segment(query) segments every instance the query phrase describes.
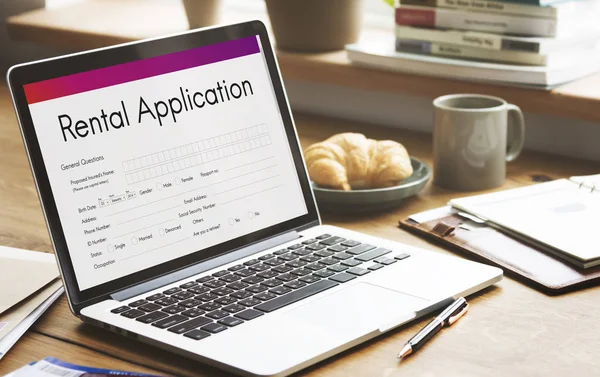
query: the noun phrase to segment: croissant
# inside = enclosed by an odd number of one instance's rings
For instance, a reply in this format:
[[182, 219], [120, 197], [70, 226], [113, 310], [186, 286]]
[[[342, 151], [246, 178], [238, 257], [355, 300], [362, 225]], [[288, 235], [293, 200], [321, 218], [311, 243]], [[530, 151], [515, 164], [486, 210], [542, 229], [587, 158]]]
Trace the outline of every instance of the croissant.
[[383, 140], [379, 141], [367, 138], [363, 135], [358, 133], [342, 133], [333, 136], [322, 142], [316, 143], [308, 147], [304, 152], [305, 159], [310, 177], [317, 185], [350, 191], [353, 188], [375, 188], [392, 186], [412, 175], [413, 171], [408, 153], [402, 144], [389, 140]]

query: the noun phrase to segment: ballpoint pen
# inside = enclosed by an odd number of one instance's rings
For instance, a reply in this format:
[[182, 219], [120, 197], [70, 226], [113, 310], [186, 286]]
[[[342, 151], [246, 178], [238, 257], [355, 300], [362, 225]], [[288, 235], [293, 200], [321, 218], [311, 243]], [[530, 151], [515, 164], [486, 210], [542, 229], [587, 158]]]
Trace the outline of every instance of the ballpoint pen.
[[452, 325], [466, 313], [469, 305], [463, 297], [457, 299], [440, 314], [430, 322], [421, 330], [407, 342], [398, 354], [398, 359], [402, 360], [419, 349], [430, 339], [443, 328]]

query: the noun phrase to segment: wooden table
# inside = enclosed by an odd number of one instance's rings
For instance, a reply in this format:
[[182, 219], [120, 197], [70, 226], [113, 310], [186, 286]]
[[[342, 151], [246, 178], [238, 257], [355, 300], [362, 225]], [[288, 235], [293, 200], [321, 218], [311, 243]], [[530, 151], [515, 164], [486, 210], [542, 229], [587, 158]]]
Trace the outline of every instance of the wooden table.
[[[528, 112], [600, 122], [600, 112], [596, 110], [600, 104], [600, 73], [565, 84], [549, 91], [421, 76], [405, 73], [380, 71], [351, 65], [344, 51], [311, 54], [277, 51], [277, 57], [285, 79], [322, 83], [371, 91], [406, 94], [431, 99], [450, 93], [478, 93], [498, 96], [518, 105]], [[49, 10], [41, 9], [10, 17], [7, 21], [8, 31], [12, 39], [78, 50], [96, 48], [124, 42], [186, 31], [188, 27], [183, 8], [179, 2], [171, 0], [87, 0], [83, 2]], [[265, 13], [252, 14], [226, 10], [222, 22], [233, 23], [257, 18], [269, 23]], [[372, 34], [381, 34], [381, 30], [367, 30]]]
[[[478, 376], [588, 376], [600, 374], [600, 326], [600, 287], [556, 297], [549, 297], [506, 277], [501, 283], [470, 299], [471, 309], [468, 315], [451, 329], [442, 333], [418, 354], [399, 365], [395, 357], [402, 343], [429, 319], [424, 318], [384, 336], [352, 349], [300, 373], [313, 376]], [[79, 322], [69, 311], [65, 298], [61, 298], [12, 349], [0, 363], [0, 376], [29, 362], [50, 356], [79, 364], [166, 375], [189, 376], [225, 376], [223, 372]], [[51, 247], [7, 88], [0, 85], [0, 244], [16, 247], [51, 252]], [[447, 252], [399, 229], [396, 222], [412, 213], [443, 205], [457, 193], [440, 189], [429, 184], [421, 194], [407, 201], [401, 208], [378, 214], [360, 217], [323, 214], [324, 222], [442, 252]], [[359, 131], [375, 138], [391, 138], [404, 143], [411, 154], [431, 163], [431, 141], [428, 135], [295, 114], [303, 146], [342, 131]], [[508, 178], [503, 188], [507, 188], [530, 184], [534, 175], [544, 175], [555, 178], [600, 172], [600, 165], [566, 158], [526, 152], [518, 161], [509, 165]]]

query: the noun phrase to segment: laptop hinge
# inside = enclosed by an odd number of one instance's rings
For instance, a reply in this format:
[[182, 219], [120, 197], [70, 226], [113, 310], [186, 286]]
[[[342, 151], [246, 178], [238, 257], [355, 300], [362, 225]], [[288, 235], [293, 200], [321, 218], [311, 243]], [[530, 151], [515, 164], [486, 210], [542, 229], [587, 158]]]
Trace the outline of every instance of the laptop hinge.
[[111, 298], [118, 301], [122, 301], [155, 289], [206, 271], [232, 262], [296, 239], [300, 237], [298, 231], [294, 230], [254, 244], [247, 246], [214, 258], [196, 264], [171, 273], [122, 290], [111, 294]]

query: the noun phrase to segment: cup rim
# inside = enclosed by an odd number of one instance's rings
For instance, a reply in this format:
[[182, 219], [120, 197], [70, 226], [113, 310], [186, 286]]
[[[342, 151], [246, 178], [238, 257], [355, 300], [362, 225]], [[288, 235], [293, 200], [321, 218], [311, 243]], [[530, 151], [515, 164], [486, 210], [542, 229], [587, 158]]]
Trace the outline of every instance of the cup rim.
[[[464, 112], [485, 112], [493, 110], [499, 110], [504, 107], [509, 103], [503, 99], [499, 97], [487, 95], [472, 93], [468, 93], [466, 94], [452, 94], [441, 96], [433, 100], [433, 105], [438, 108], [449, 111]], [[490, 107], [482, 108], [460, 108], [447, 106], [442, 103], [447, 100], [453, 98], [470, 98], [468, 97], [484, 98], [486, 99], [498, 101], [499, 105]]]

